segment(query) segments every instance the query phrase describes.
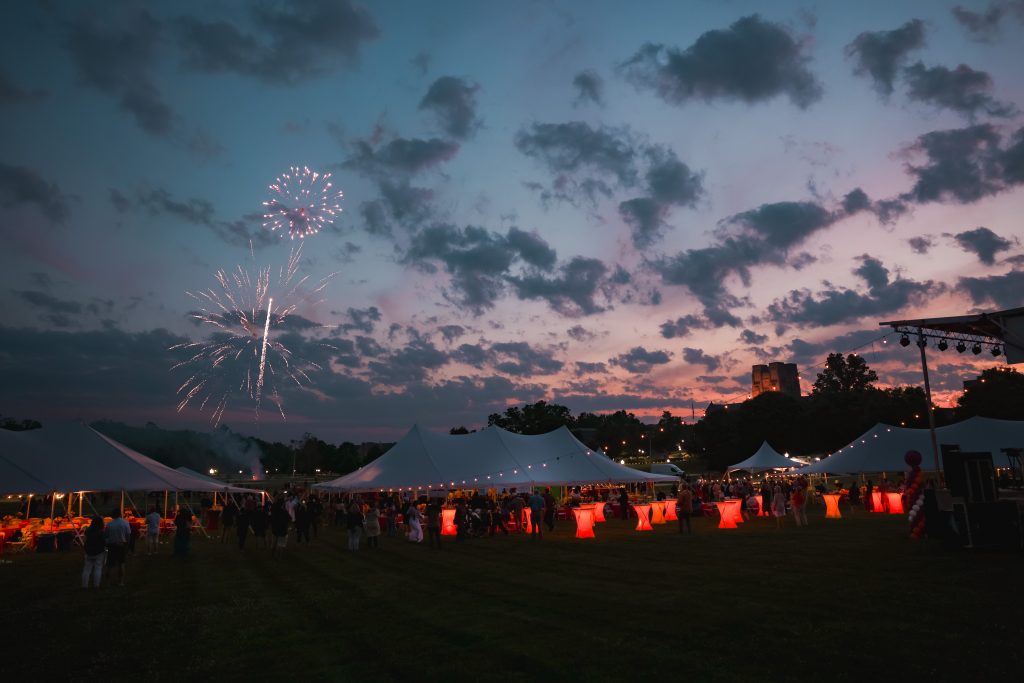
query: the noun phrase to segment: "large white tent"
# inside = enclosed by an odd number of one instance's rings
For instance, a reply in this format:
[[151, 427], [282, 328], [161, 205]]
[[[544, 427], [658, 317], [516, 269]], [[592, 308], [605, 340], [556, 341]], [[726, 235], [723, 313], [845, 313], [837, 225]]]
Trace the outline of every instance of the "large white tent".
[[[922, 468], [930, 471], [933, 462], [929, 430], [895, 427], [880, 423], [829, 457], [799, 470], [800, 473], [853, 473], [902, 471], [906, 467], [904, 456], [908, 450], [916, 450], [923, 455]], [[1006, 455], [1001, 452], [1002, 448], [1024, 447], [1024, 421], [1012, 421], [978, 417], [936, 429], [936, 437], [938, 445], [957, 445], [964, 452], [991, 452], [996, 467], [1008, 467], [1009, 463]]]
[[590, 449], [563, 427], [543, 435], [520, 435], [492, 426], [471, 434], [461, 435], [436, 434], [414, 426], [399, 442], [378, 459], [354, 472], [314, 486], [324, 490], [351, 492], [444, 489], [461, 487], [504, 488], [552, 485], [654, 482], [677, 483], [678, 477], [642, 472], [614, 462], [602, 453]]
[[[223, 492], [226, 484], [214, 483], [176, 471], [141, 454], [81, 423], [47, 423], [43, 428], [18, 432], [0, 430], [0, 473], [23, 473], [16, 477], [0, 476], [0, 494], [10, 494], [93, 491], [174, 491]], [[29, 484], [33, 489], [23, 490]]]
[[748, 458], [727, 468], [728, 472], [743, 470], [753, 473], [777, 469], [802, 467], [802, 463], [790, 459], [776, 451], [768, 442], [764, 441], [758, 451]]

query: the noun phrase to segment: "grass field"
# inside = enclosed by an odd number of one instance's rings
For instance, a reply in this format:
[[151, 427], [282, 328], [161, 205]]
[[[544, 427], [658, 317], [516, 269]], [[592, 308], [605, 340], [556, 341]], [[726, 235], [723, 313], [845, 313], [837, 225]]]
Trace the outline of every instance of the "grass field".
[[617, 519], [598, 526], [596, 540], [576, 540], [569, 521], [538, 542], [523, 536], [476, 539], [438, 551], [384, 536], [379, 550], [346, 552], [343, 530], [328, 527], [311, 546], [295, 547], [292, 537], [285, 557], [271, 558], [266, 550], [195, 538], [190, 558], [174, 558], [165, 544], [160, 557], [130, 556], [127, 586], [80, 590], [81, 553], [4, 555], [0, 569], [4, 620], [3, 679], [267, 680], [272, 678], [314, 680], [630, 680], [653, 677], [705, 681], [863, 681], [866, 673], [887, 680], [1021, 680], [1024, 669], [1020, 554], [952, 552], [907, 540], [904, 517], [860, 514], [827, 521], [820, 510], [811, 510], [810, 528], [775, 530], [773, 520], [756, 520], [735, 531], [717, 530], [711, 520], [697, 520], [693, 536], [679, 536], [672, 525], [641, 534]]

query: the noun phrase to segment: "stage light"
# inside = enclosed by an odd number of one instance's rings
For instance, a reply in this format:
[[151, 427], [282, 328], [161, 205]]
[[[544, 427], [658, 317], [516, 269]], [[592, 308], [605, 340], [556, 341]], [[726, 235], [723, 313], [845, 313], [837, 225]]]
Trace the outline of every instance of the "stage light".
[[940, 351], [946, 351], [948, 348], [948, 344], [947, 340], [944, 338], [938, 342], [937, 347]]
[[900, 345], [904, 347], [909, 346], [910, 342], [909, 337], [905, 334], [903, 334], [900, 339], [899, 341]]
[[999, 345], [994, 345], [991, 350], [991, 355], [992, 353], [993, 357], [998, 357], [1001, 353], [1001, 349]]
[[925, 337], [923, 335], [918, 337], [917, 344], [918, 348], [925, 348], [927, 344]]
[[979, 343], [975, 343], [972, 347], [972, 354], [977, 355], [981, 353], [982, 349], [981, 345]]
[[957, 343], [956, 348], [957, 352], [959, 353], [963, 353], [966, 349], [966, 345], [962, 340]]

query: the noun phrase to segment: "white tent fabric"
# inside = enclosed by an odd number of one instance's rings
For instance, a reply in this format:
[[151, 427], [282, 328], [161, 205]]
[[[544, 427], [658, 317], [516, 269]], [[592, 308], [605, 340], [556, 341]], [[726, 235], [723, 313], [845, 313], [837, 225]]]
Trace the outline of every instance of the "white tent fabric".
[[752, 473], [776, 469], [801, 467], [802, 463], [790, 459], [779, 453], [764, 440], [758, 451], [747, 459], [728, 467], [727, 471], [745, 470]]
[[[184, 474], [157, 462], [119, 443], [80, 423], [47, 423], [43, 428], [14, 433], [13, 437], [6, 435], [0, 438], [0, 458], [40, 482], [43, 488], [32, 491], [16, 491], [20, 493], [44, 493], [66, 491], [144, 491], [163, 490], [221, 492], [224, 487]], [[4, 481], [0, 489], [9, 488]]]
[[613, 462], [603, 454], [590, 450], [563, 427], [543, 435], [520, 435], [492, 426], [467, 435], [445, 435], [428, 432], [415, 425], [399, 442], [378, 459], [354, 472], [314, 486], [326, 490], [352, 492], [443, 489], [460, 487], [503, 488], [569, 484], [646, 482], [679, 482], [676, 477], [641, 472]]
[[47, 485], [14, 463], [5, 458], [4, 454], [20, 447], [22, 441], [21, 432], [0, 429], [0, 495], [9, 495], [47, 492], [51, 490]]
[[[930, 470], [935, 469], [929, 430], [894, 427], [880, 423], [826, 459], [801, 469], [799, 473], [850, 473], [900, 471], [906, 468], [904, 456], [907, 451], [916, 450], [923, 455], [921, 469]], [[989, 418], [975, 417], [936, 429], [936, 438], [940, 448], [943, 444], [959, 446], [963, 452], [991, 451], [995, 467], [1008, 467], [1009, 463], [1001, 448], [1024, 447], [1024, 421], [997, 420]]]

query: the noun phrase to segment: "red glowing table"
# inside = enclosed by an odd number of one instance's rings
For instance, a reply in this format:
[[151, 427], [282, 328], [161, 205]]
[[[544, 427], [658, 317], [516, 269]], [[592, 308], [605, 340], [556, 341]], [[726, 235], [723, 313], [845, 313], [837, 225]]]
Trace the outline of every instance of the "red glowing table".
[[[737, 524], [745, 522], [742, 512], [744, 503], [743, 499], [733, 499], [732, 503], [735, 502], [738, 504], [733, 508], [734, 520]], [[728, 500], [725, 502], [729, 502]]]
[[656, 525], [666, 524], [665, 515], [665, 501], [653, 501], [651, 504], [651, 516], [650, 523]]
[[576, 522], [577, 528], [575, 538], [594, 538], [595, 536], [593, 529], [594, 519], [594, 506], [590, 505], [583, 505], [572, 509]]
[[638, 518], [638, 523], [636, 527], [637, 531], [653, 530], [650, 521], [651, 504], [638, 504], [633, 505], [633, 509], [636, 513]]
[[882, 493], [879, 491], [872, 491], [872, 512], [884, 512]]
[[442, 508], [441, 535], [446, 536], [453, 536], [457, 535], [457, 530], [454, 521], [456, 510], [455, 508]]
[[593, 507], [593, 512], [594, 522], [604, 522], [606, 521], [604, 512], [605, 504], [604, 502], [596, 502]]
[[731, 529], [738, 528], [736, 522], [737, 516], [741, 515], [739, 508], [742, 502], [738, 500], [727, 500], [722, 502], [717, 502], [716, 505], [720, 514], [720, 523], [718, 528], [723, 529]]
[[823, 494], [823, 498], [826, 506], [826, 518], [841, 518], [841, 514], [839, 508], [840, 494]]
[[664, 519], [667, 521], [674, 521], [678, 520], [676, 509], [677, 503], [677, 499], [669, 499], [665, 501], [665, 510]]
[[523, 510], [523, 519], [525, 520], [523, 528], [523, 532], [532, 532], [532, 509], [526, 506]]
[[759, 507], [759, 511], [758, 516], [768, 516], [771, 514], [767, 510], [764, 505], [763, 498], [763, 494], [757, 494], [756, 497]]
[[888, 510], [890, 514], [902, 514], [904, 511], [901, 494], [898, 492], [891, 492], [886, 494], [888, 505]]

